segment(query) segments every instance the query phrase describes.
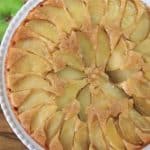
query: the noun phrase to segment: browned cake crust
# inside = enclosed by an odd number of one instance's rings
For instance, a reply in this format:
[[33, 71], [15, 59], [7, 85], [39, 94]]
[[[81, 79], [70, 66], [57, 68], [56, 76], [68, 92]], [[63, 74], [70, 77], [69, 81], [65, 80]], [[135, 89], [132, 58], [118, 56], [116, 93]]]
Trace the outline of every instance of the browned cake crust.
[[9, 100], [16, 115], [21, 124], [28, 133], [33, 138], [42, 146], [46, 149], [55, 150], [133, 150], [140, 149], [150, 143], [150, 60], [150, 18], [149, 9], [139, 0], [45, 0], [32, 10], [16, 31], [11, 41], [7, 55], [6, 62], [6, 81]]

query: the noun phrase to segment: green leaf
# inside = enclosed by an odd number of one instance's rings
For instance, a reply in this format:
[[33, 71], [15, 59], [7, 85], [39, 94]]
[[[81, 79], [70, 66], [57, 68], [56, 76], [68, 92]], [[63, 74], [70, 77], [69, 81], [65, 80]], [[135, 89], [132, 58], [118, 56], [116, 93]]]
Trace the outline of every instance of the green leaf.
[[23, 4], [23, 0], [0, 0], [0, 42], [6, 29], [8, 25], [8, 22], [9, 18], [10, 18], [16, 14], [16, 13]]
[[0, 16], [7, 16], [10, 15], [8, 16], [12, 15], [11, 16], [15, 14], [18, 9], [22, 6], [23, 2], [23, 0], [1, 0], [0, 3]]
[[6, 29], [8, 25], [8, 23], [4, 20], [0, 20], [0, 42]]

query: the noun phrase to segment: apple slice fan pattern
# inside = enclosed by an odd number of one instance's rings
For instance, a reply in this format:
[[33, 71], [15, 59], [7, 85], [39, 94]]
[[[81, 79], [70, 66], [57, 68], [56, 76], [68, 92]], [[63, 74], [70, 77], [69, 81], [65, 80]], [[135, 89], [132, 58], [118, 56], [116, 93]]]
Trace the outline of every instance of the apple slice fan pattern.
[[6, 75], [7, 93], [15, 114], [17, 118], [28, 134], [45, 149], [54, 150], [126, 150], [142, 149], [146, 145], [150, 143], [150, 15], [149, 8], [143, 4], [140, 0], [45, 0], [32, 10], [16, 31], [11, 41], [7, 55], [5, 71]]

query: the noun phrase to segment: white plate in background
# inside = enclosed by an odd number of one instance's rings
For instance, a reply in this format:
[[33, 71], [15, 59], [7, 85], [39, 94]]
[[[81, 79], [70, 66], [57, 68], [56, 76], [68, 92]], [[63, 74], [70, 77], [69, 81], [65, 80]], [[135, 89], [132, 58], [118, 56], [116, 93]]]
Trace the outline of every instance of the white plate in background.
[[148, 5], [150, 6], [150, 0], [141, 0], [143, 1]]

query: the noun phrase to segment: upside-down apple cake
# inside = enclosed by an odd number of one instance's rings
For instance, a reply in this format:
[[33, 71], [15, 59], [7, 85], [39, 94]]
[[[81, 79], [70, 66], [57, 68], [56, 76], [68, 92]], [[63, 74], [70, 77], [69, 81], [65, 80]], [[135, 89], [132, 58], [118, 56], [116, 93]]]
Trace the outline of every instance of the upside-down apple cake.
[[150, 15], [149, 8], [143, 4], [140, 0], [45, 0], [33, 9], [19, 27], [13, 36], [9, 48], [6, 60], [6, 80], [8, 96], [15, 114], [21, 124], [29, 135], [36, 141], [46, 149], [53, 150], [130, 150], [141, 149], [146, 145], [150, 143]]

